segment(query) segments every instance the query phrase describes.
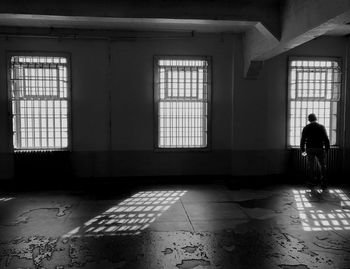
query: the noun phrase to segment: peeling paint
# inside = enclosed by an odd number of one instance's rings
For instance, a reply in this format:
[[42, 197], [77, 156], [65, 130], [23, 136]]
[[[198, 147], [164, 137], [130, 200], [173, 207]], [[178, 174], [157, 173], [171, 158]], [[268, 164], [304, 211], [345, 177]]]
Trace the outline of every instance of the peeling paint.
[[58, 239], [52, 238], [48, 238], [40, 236], [34, 236], [27, 239], [23, 239], [23, 238], [10, 241], [8, 244], [0, 244], [0, 251], [1, 259], [6, 258], [7, 262], [6, 261], [6, 266], [8, 266], [13, 258], [16, 257], [20, 259], [25, 259], [32, 260], [33, 264], [37, 267], [41, 266], [43, 261], [51, 259], [54, 251], [61, 251], [56, 246]]
[[198, 266], [209, 266], [210, 264], [210, 262], [202, 259], [197, 260], [195, 259], [191, 259], [187, 260], [181, 260], [183, 261], [175, 266], [181, 269], [189, 269], [194, 268]]
[[163, 251], [161, 251], [165, 254], [163, 255], [167, 255], [173, 253], [173, 250], [171, 248], [167, 248]]
[[182, 248], [185, 252], [186, 253], [194, 253], [198, 248], [198, 246], [187, 246]]
[[281, 267], [283, 269], [310, 269], [309, 267], [303, 264], [295, 265], [282, 265], [284, 264], [278, 266]]
[[[4, 240], [3, 234], [7, 236], [16, 235], [15, 239], [0, 242], [0, 268], [53, 268], [57, 269], [72, 268], [102, 268], [107, 269], [130, 268], [140, 269], [149, 268], [154, 269], [175, 268], [184, 269], [211, 268], [215, 269], [238, 268], [243, 265], [247, 268], [259, 268], [263, 269], [282, 268], [290, 269], [343, 268], [350, 268], [350, 243], [347, 239], [350, 231], [314, 233], [303, 231], [298, 212], [293, 206], [293, 195], [264, 194], [260, 196], [263, 200], [260, 208], [258, 198], [253, 202], [245, 197], [244, 189], [240, 194], [239, 200], [244, 200], [245, 207], [240, 203], [240, 209], [247, 215], [251, 215], [244, 222], [213, 231], [155, 231], [147, 229], [137, 236], [89, 236], [66, 238], [60, 237], [77, 224], [82, 225], [86, 219], [90, 219], [90, 212], [82, 210], [75, 206], [70, 210], [71, 214], [67, 214], [69, 206], [56, 202], [51, 199], [39, 208], [32, 208], [22, 213], [12, 214], [22, 217], [17, 219], [18, 225], [9, 226], [1, 225], [0, 240]], [[32, 225], [43, 225], [43, 233], [55, 234], [53, 236], [31, 235], [31, 230], [36, 231], [42, 227]], [[223, 225], [226, 220], [214, 220], [210, 225]], [[115, 201], [105, 201], [101, 207], [102, 211]], [[52, 231], [47, 227], [47, 223], [53, 223], [60, 220]], [[68, 218], [60, 219], [65, 213]], [[48, 204], [54, 204], [54, 207], [47, 207]], [[251, 190], [247, 197], [253, 196]], [[56, 205], [62, 206], [60, 211]], [[193, 228], [197, 227], [194, 220]], [[335, 206], [334, 203], [326, 206]], [[318, 206], [324, 205], [319, 202]]]

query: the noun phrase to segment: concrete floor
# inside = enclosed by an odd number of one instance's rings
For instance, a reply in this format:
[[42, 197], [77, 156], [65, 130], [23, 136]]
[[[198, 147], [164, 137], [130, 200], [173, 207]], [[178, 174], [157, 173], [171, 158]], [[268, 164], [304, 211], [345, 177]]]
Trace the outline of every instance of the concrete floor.
[[172, 268], [176, 269], [205, 268], [350, 268], [350, 194], [348, 188], [330, 188], [324, 192], [293, 186], [266, 187], [258, 190], [242, 189], [231, 190], [221, 185], [186, 186], [147, 187], [124, 191], [110, 189], [106, 194], [86, 192], [54, 192], [0, 193], [0, 268], [109, 268], [113, 269], [122, 268]]

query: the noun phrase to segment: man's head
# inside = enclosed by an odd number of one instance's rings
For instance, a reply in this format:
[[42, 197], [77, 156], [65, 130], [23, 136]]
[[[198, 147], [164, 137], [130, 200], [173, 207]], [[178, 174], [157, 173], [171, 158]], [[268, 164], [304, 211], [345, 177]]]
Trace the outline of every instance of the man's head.
[[317, 121], [317, 118], [315, 114], [313, 113], [312, 113], [308, 115], [308, 119], [310, 122], [314, 122]]

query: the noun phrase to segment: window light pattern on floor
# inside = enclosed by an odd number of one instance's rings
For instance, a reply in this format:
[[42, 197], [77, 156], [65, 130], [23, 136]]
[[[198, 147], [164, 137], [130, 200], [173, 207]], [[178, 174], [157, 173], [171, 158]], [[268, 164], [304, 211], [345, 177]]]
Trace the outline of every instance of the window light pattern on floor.
[[290, 60], [289, 91], [289, 142], [291, 146], [295, 146], [299, 145], [301, 136], [302, 128], [308, 123], [307, 118], [308, 114], [315, 113], [319, 122], [324, 125], [329, 136], [331, 145], [337, 145], [336, 137], [337, 125], [338, 102], [340, 101], [341, 89], [341, 69], [338, 60], [320, 60], [300, 59]]
[[176, 191], [146, 191], [137, 193], [131, 197], [112, 207], [101, 214], [88, 221], [82, 226], [76, 228], [62, 237], [73, 237], [90, 236], [94, 237], [105, 236], [128, 235], [135, 235], [139, 234], [167, 210], [183, 196], [187, 192], [178, 190]]
[[165, 58], [157, 60], [155, 85], [156, 89], [158, 104], [158, 147], [163, 148], [205, 148], [207, 145], [208, 117], [210, 89], [211, 84], [210, 77], [210, 63], [208, 59], [202, 59], [192, 60], [184, 58], [180, 59]]
[[[293, 190], [293, 192], [299, 214], [304, 231], [319, 231], [342, 230], [350, 230], [350, 199], [342, 190], [336, 189], [331, 189], [323, 192], [320, 190], [310, 191], [312, 190]], [[327, 203], [331, 204], [332, 209], [321, 209], [322, 203]], [[312, 196], [316, 197], [316, 202], [312, 201]]]
[[11, 200], [15, 198], [11, 197], [0, 197], [0, 202], [6, 202]]

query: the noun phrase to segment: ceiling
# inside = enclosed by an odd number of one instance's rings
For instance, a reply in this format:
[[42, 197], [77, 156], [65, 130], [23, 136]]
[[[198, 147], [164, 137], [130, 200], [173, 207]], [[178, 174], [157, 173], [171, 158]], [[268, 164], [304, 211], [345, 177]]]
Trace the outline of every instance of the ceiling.
[[35, 15], [30, 15], [24, 14], [20, 15], [16, 14], [0, 14], [0, 25], [10, 27], [28, 27], [51, 28], [61, 28], [90, 29], [122, 30], [139, 31], [165, 31], [188, 32], [192, 31], [206, 33], [240, 33], [246, 31], [249, 27], [253, 27], [257, 22], [243, 21], [219, 20], [187, 19], [171, 19], [149, 18], [120, 18], [98, 17], [72, 16]]
[[334, 36], [345, 36], [350, 34], [350, 25], [346, 24], [335, 24], [334, 29], [327, 31], [325, 35]]
[[81, 29], [94, 29], [137, 31], [179, 31], [209, 33], [241, 33], [261, 22], [274, 34], [278, 35], [280, 31], [279, 14], [281, 0], [117, 0], [37, 0], [33, 1], [23, 0], [0, 0], [0, 27], [64, 28]]

